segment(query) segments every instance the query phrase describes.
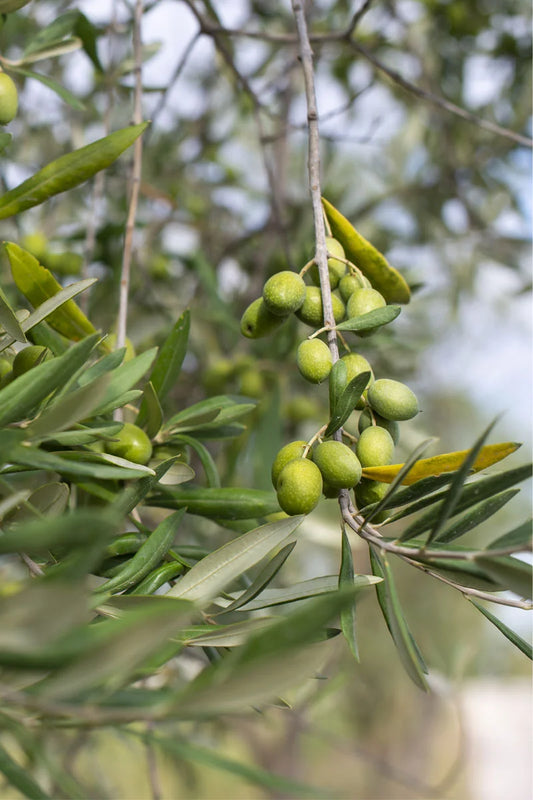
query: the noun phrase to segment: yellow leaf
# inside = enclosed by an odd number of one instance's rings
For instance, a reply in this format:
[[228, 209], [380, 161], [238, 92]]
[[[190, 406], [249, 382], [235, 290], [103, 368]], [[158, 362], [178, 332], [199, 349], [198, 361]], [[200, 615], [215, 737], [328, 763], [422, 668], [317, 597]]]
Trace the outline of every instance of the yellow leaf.
[[[439, 475], [443, 473], [457, 471], [470, 451], [464, 450], [439, 455], [417, 461], [411, 470], [402, 481], [402, 485], [410, 485], [424, 478]], [[517, 450], [521, 445], [520, 443], [507, 442], [488, 445], [482, 448], [472, 468], [472, 472], [477, 472], [494, 464], [505, 458]], [[363, 477], [380, 482], [391, 483], [403, 466], [403, 464], [397, 464], [379, 467], [363, 468]]]
[[373, 287], [381, 293], [388, 303], [394, 303], [407, 304], [410, 299], [410, 289], [402, 275], [388, 263], [384, 256], [354, 228], [348, 220], [326, 199], [322, 197], [322, 202], [331, 230], [332, 236], [342, 244], [347, 259], [356, 265], [371, 282]]

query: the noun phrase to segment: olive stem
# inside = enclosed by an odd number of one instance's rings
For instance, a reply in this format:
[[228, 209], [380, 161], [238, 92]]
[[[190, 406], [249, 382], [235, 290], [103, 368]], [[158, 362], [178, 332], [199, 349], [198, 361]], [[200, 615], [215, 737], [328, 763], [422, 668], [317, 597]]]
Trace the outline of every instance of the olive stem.
[[300, 277], [303, 277], [310, 268], [315, 264], [315, 261], [316, 260], [312, 259], [306, 263], [302, 269], [298, 273]]
[[322, 300], [324, 325], [328, 330], [328, 343], [334, 363], [339, 359], [339, 355], [333, 310], [327, 258], [326, 231], [321, 196], [320, 169], [320, 139], [313, 65], [313, 54], [309, 38], [303, 3], [299, 0], [292, 0], [292, 6], [296, 24], [306, 95], [308, 128], [308, 170], [314, 222], [316, 251], [314, 260], [318, 267]]
[[328, 425], [324, 425], [315, 433], [313, 437], [309, 440], [304, 448], [302, 456], [304, 458], [306, 458], [314, 442], [318, 440], [326, 429]]

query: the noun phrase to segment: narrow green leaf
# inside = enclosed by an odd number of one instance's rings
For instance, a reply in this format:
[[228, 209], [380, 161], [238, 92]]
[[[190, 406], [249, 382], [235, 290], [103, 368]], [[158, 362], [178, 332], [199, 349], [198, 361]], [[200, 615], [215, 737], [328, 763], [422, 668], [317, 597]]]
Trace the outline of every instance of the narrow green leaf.
[[[49, 88], [70, 106], [75, 110], [82, 111], [86, 108], [79, 98], [63, 86], [48, 76], [20, 66], [13, 66], [10, 70], [27, 78], [36, 80]], [[48, 54], [43, 53], [40, 58], [48, 58]]]
[[141, 405], [141, 409], [146, 406], [146, 413], [142, 418], [139, 411], [136, 422], [139, 427], [144, 427], [149, 438], [152, 439], [156, 436], [161, 428], [163, 421], [163, 412], [159, 400], [152, 383], [148, 380], [143, 392], [143, 399]]
[[[454, 514], [460, 513], [481, 501], [518, 483], [531, 477], [531, 463], [507, 471], [492, 475], [468, 484], [464, 485], [461, 496], [454, 510]], [[441, 505], [446, 499], [447, 491], [437, 494], [438, 503], [432, 509], [416, 519], [406, 528], [399, 541], [406, 541], [417, 537], [433, 527], [438, 519]], [[409, 514], [418, 509], [412, 508]]]
[[110, 537], [115, 528], [115, 522], [109, 516], [99, 512], [83, 510], [62, 515], [61, 517], [47, 518], [20, 523], [13, 529], [7, 529], [0, 538], [0, 553], [26, 552], [30, 554], [47, 552], [59, 546], [65, 546], [71, 549], [79, 547], [80, 543], [90, 542], [99, 532], [103, 532]]
[[44, 362], [18, 377], [0, 391], [0, 426], [24, 419], [45, 398], [52, 392], [63, 385], [86, 361], [100, 337], [97, 333], [81, 341], [69, 349], [64, 355]]
[[485, 441], [496, 423], [497, 419], [489, 424], [485, 430], [480, 436], [466, 456], [462, 464], [456, 473], [453, 480], [439, 509], [438, 517], [429, 534], [427, 541], [428, 544], [439, 536], [450, 516], [452, 516], [461, 496], [465, 482], [476, 461], [478, 455], [482, 449]]
[[177, 459], [172, 457], [157, 465], [154, 469], [153, 474], [141, 478], [133, 484], [129, 486], [119, 494], [110, 507], [113, 514], [121, 518], [127, 515], [147, 496], [150, 491], [161, 479]]
[[[295, 583], [283, 588], [264, 589], [259, 596], [243, 605], [239, 610], [245, 612], [296, 602], [323, 594], [337, 591], [339, 580], [338, 575], [318, 577]], [[355, 591], [366, 589], [376, 584], [381, 579], [371, 575], [354, 575], [353, 586]], [[232, 593], [232, 597], [240, 598], [241, 593]], [[216, 604], [222, 605], [223, 601], [219, 599]]]
[[235, 647], [243, 644], [251, 635], [262, 629], [266, 628], [274, 622], [275, 618], [262, 617], [247, 620], [227, 625], [204, 625], [185, 629], [179, 633], [179, 639], [187, 646]]
[[353, 378], [345, 388], [337, 401], [335, 410], [329, 422], [324, 435], [326, 437], [330, 436], [338, 430], [349, 417], [367, 385], [370, 378], [370, 372], [363, 372]]
[[[340, 615], [341, 629], [352, 654], [357, 662], [360, 660], [356, 637], [356, 599], [354, 595], [352, 603], [343, 608]], [[354, 572], [352, 551], [348, 537], [344, 526], [342, 532], [341, 561], [338, 584], [340, 589], [345, 587], [354, 585]]]
[[202, 424], [213, 421], [218, 417], [222, 410], [231, 409], [240, 404], [249, 404], [248, 400], [238, 396], [228, 395], [218, 395], [203, 400], [184, 409], [171, 417], [164, 428], [172, 430], [178, 426]]
[[494, 624], [507, 639], [527, 656], [531, 660], [533, 660], [533, 650], [532, 646], [502, 622], [499, 618], [494, 615], [472, 597], [466, 598], [493, 624]]
[[330, 417], [333, 417], [336, 413], [338, 403], [347, 383], [347, 369], [346, 364], [342, 359], [338, 359], [333, 365], [329, 377], [329, 395]]
[[[17, 287], [36, 309], [46, 302], [52, 300], [44, 309], [39, 308], [39, 312], [32, 321], [32, 325], [46, 318], [50, 326], [69, 339], [77, 341], [96, 332], [94, 327], [73, 300], [62, 294], [62, 287], [49, 270], [39, 264], [36, 258], [13, 242], [6, 242], [5, 246], [10, 262], [12, 275]], [[74, 294], [77, 294], [92, 284], [85, 281], [74, 285]], [[58, 295], [57, 299], [51, 299]]]
[[397, 318], [401, 311], [400, 307], [396, 305], [388, 305], [371, 311], [356, 317], [351, 318], [345, 321], [338, 323], [335, 327], [336, 330], [357, 332], [374, 330], [387, 324]]
[[303, 520], [303, 516], [294, 516], [261, 526], [229, 542], [219, 549], [214, 551], [200, 561], [170, 590], [169, 595], [195, 601], [202, 606], [206, 605], [236, 578], [263, 558], [292, 534]]
[[228, 613], [237, 610], [258, 596], [262, 591], [273, 579], [279, 571], [296, 545], [296, 542], [290, 542], [274, 555], [246, 590], [239, 595], [230, 605], [224, 608], [223, 613]]
[[35, 782], [26, 769], [22, 767], [12, 758], [4, 747], [0, 743], [0, 771], [4, 776], [7, 781], [25, 797], [34, 800], [52, 800], [52, 798]]
[[31, 518], [46, 516], [59, 516], [65, 511], [69, 498], [70, 490], [67, 484], [60, 482], [51, 482], [40, 486], [32, 492], [28, 492], [28, 496], [24, 498], [27, 502], [22, 503], [20, 507], [10, 518], [10, 524]]
[[122, 364], [113, 370], [103, 398], [93, 413], [96, 415], [104, 413], [104, 409], [108, 409], [109, 405], [113, 403], [131, 389], [134, 385], [138, 383], [150, 367], [157, 353], [157, 348], [152, 348]]
[[77, 20], [74, 29], [74, 33], [79, 37], [82, 42], [83, 48], [97, 70], [101, 73], [104, 71], [98, 55], [97, 46], [97, 32], [95, 27], [83, 13], [77, 11]]
[[137, 479], [147, 475], [153, 475], [154, 471], [149, 467], [114, 456], [108, 454], [85, 451], [60, 451], [60, 453], [46, 452], [34, 447], [16, 446], [11, 453], [11, 461], [15, 464], [23, 465], [34, 469], [55, 471], [62, 475], [73, 476], [86, 476], [110, 480], [115, 479], [120, 480]]
[[14, 311], [9, 304], [2, 290], [0, 288], [0, 326], [12, 337], [13, 341], [26, 342], [26, 337]]
[[533, 525], [532, 520], [528, 520], [509, 532], [499, 537], [488, 545], [487, 550], [524, 545], [524, 549], [530, 549], [533, 530]]
[[77, 378], [77, 382], [80, 387], [87, 385], [100, 376], [113, 371], [122, 363], [126, 350], [125, 346], [105, 355], [98, 360], [82, 372]]
[[222, 755], [217, 751], [195, 745], [176, 737], [168, 738], [149, 734], [146, 739], [164, 751], [177, 758], [179, 763], [184, 762], [195, 762], [206, 768], [218, 769], [241, 778], [253, 785], [259, 786], [278, 796], [293, 796], [299, 798], [321, 798], [328, 794], [324, 790], [320, 790], [306, 784], [264, 770], [259, 767], [239, 762]]
[[481, 524], [490, 518], [513, 498], [517, 495], [520, 489], [511, 489], [500, 493], [476, 505], [468, 512], [463, 515], [454, 523], [446, 528], [434, 541], [445, 543], [453, 541]]
[[[190, 313], [187, 309], [176, 322], [160, 350], [149, 379], [161, 404], [177, 381], [186, 352], [187, 348], [190, 326]], [[138, 425], [143, 425], [149, 409], [143, 401], [139, 414]]]
[[476, 563], [493, 578], [507, 588], [521, 597], [528, 599], [532, 599], [533, 590], [532, 581], [532, 565], [516, 558], [512, 557], [491, 557], [489, 553], [476, 557]]
[[273, 492], [242, 488], [192, 488], [176, 490], [165, 488], [163, 492], [155, 493], [147, 499], [147, 505], [165, 508], [177, 508], [187, 507], [190, 514], [225, 520], [253, 519], [280, 511], [276, 496]]
[[29, 55], [59, 42], [68, 36], [71, 36], [74, 30], [77, 19], [77, 11], [69, 11], [58, 16], [49, 24], [44, 27], [40, 28], [35, 36], [31, 37], [23, 52], [23, 55]]
[[143, 133], [148, 123], [144, 122], [115, 132], [91, 144], [57, 159], [15, 188], [5, 193], [0, 199], [0, 220], [12, 216], [42, 203], [51, 197], [74, 187], [84, 182], [93, 175], [109, 166]]
[[182, 433], [181, 435], [172, 437], [173, 442], [182, 442], [195, 450], [202, 464], [206, 478], [208, 487], [213, 488], [220, 488], [221, 484], [220, 479], [216, 465], [208, 449], [198, 440]]
[[383, 582], [377, 584], [376, 589], [379, 604], [401, 660], [408, 674], [416, 685], [425, 691], [429, 689], [424, 674], [425, 668], [416, 645], [408, 627], [398, 597], [393, 576], [385, 553], [371, 546], [370, 551], [372, 570], [375, 575], [382, 578]]
[[5, 14], [13, 12], [19, 9], [28, 4], [31, 0], [0, 0], [0, 14]]
[[159, 524], [142, 545], [134, 556], [117, 575], [98, 587], [98, 593], [111, 591], [116, 592], [125, 590], [140, 582], [150, 571], [156, 567], [171, 547], [175, 536], [185, 514], [185, 509], [181, 509], [167, 517]]
[[51, 437], [51, 435], [69, 428], [81, 420], [91, 416], [105, 394], [110, 380], [110, 375], [103, 375], [87, 387], [83, 387], [68, 394], [53, 402], [26, 428], [27, 440], [40, 440]]

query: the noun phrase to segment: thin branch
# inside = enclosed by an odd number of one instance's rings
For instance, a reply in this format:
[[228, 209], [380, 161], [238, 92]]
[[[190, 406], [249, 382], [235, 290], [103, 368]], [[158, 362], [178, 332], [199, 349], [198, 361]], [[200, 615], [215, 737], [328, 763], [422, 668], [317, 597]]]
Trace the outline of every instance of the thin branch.
[[464, 109], [443, 97], [435, 94], [416, 85], [405, 78], [395, 70], [385, 65], [364, 47], [351, 38], [348, 43], [352, 49], [361, 55], [379, 71], [386, 75], [399, 86], [410, 93], [423, 100], [447, 111], [491, 133], [504, 137], [529, 148], [533, 148], [533, 139], [479, 117], [471, 112]]
[[[125, 345], [126, 335], [128, 303], [133, 245], [133, 241], [142, 169], [142, 137], [138, 137], [134, 144], [131, 191], [128, 214], [126, 225], [119, 295], [119, 307], [117, 323], [117, 335], [116, 348], [119, 349]], [[142, 53], [141, 26], [143, 10], [143, 0], [136, 0], [133, 24], [134, 73], [135, 81], [133, 123], [138, 124], [142, 122]]]
[[305, 87], [309, 136], [308, 165], [309, 183], [312, 202], [316, 246], [315, 259], [319, 272], [323, 311], [324, 326], [328, 328], [327, 339], [334, 364], [339, 359], [339, 355], [333, 310], [327, 258], [326, 234], [321, 197], [320, 164], [320, 137], [313, 65], [313, 55], [309, 38], [303, 3], [299, 0], [291, 0], [296, 23]]
[[179, 79], [184, 68], [193, 50], [201, 35], [201, 31], [198, 31], [192, 38], [187, 45], [179, 61], [176, 66], [173, 74], [163, 92], [155, 108], [151, 117], [152, 121], [150, 132], [154, 130], [154, 123], [166, 104], [169, 94]]
[[[147, 761], [148, 773], [152, 798], [152, 800], [162, 800], [163, 796], [157, 756], [152, 739], [145, 738], [144, 743]], [[147, 727], [149, 732], [151, 732], [153, 728], [153, 724], [149, 724]]]

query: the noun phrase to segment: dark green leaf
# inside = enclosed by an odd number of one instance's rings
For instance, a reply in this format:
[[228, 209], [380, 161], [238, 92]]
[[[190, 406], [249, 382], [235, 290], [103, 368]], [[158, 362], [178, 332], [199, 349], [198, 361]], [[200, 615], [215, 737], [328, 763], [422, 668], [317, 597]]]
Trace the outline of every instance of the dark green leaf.
[[324, 434], [325, 438], [335, 433], [344, 424], [354, 409], [356, 404], [367, 386], [371, 376], [370, 372], [363, 372], [352, 379], [345, 388], [338, 400], [335, 408]]
[[393, 305], [388, 305], [347, 320], [340, 323], [335, 326], [336, 330], [357, 332], [373, 330], [391, 322], [400, 314], [401, 310], [399, 306]]
[[0, 771], [4, 776], [7, 781], [25, 797], [34, 800], [53, 800], [50, 796], [42, 790], [40, 786], [35, 782], [26, 769], [19, 765], [0, 744]]
[[487, 548], [487, 550], [524, 545], [524, 549], [529, 549], [531, 546], [531, 541], [533, 530], [532, 520], [528, 520], [509, 532], [499, 537], [491, 543]]
[[140, 380], [150, 367], [155, 357], [157, 352], [156, 348], [152, 348], [122, 364], [113, 370], [103, 398], [93, 413], [100, 414], [128, 391]]
[[192, 488], [172, 491], [166, 488], [163, 492], [155, 493], [147, 499], [147, 505], [174, 509], [186, 507], [190, 514], [226, 520], [253, 519], [279, 511], [279, 507], [275, 493], [266, 491], [242, 488]]
[[12, 463], [26, 466], [34, 469], [55, 471], [61, 474], [76, 476], [86, 476], [103, 479], [116, 479], [120, 480], [137, 479], [154, 473], [151, 468], [111, 455], [87, 451], [62, 451], [58, 453], [46, 452], [35, 447], [16, 446], [11, 453]]
[[26, 337], [24, 332], [14, 311], [9, 304], [2, 290], [0, 288], [0, 325], [13, 340], [13, 341], [26, 342]]
[[51, 197], [81, 184], [93, 175], [109, 166], [143, 133], [148, 123], [139, 124], [115, 132], [104, 138], [55, 160], [17, 187], [5, 193], [0, 199], [0, 220], [12, 216], [42, 203]]
[[24, 419], [28, 413], [37, 407], [42, 400], [68, 380], [85, 362], [99, 339], [99, 335], [95, 334], [81, 341], [68, 350], [64, 355], [44, 362], [18, 377], [0, 391], [0, 426]]
[[468, 599], [491, 623], [495, 625], [506, 638], [520, 650], [531, 660], [533, 660], [533, 650], [532, 646], [502, 622], [499, 618], [494, 615], [483, 606], [470, 596]]
[[370, 546], [370, 553], [372, 569], [375, 576], [382, 578], [383, 582], [377, 584], [376, 588], [379, 604], [401, 660], [408, 674], [416, 685], [425, 691], [429, 690], [424, 676], [425, 666], [421, 660], [420, 654], [409, 629], [402, 610], [396, 590], [394, 579], [386, 555], [382, 550], [379, 554], [377, 548]]
[[453, 514], [463, 491], [465, 482], [486, 440], [497, 420], [494, 420], [485, 430], [465, 457], [461, 467], [457, 470], [448, 490], [445, 498], [439, 508], [439, 514], [430, 532], [427, 540], [427, 544], [438, 537], [447, 521]]
[[[526, 479], [531, 476], [531, 463], [505, 472], [492, 475], [463, 486], [462, 493], [454, 510], [454, 514], [464, 511], [477, 503]], [[405, 541], [419, 536], [434, 526], [439, 517], [441, 503], [445, 501], [448, 492], [440, 492], [435, 499], [440, 501], [434, 508], [415, 520], [403, 533], [400, 540]], [[412, 511], [417, 509], [412, 507]]]
[[531, 599], [533, 594], [532, 589], [532, 565], [513, 557], [492, 557], [488, 554], [476, 557], [476, 563], [494, 579], [500, 583], [504, 587], [524, 598]]
[[29, 41], [23, 52], [23, 56], [30, 55], [60, 42], [66, 37], [72, 35], [77, 19], [77, 11], [69, 11], [57, 17], [48, 25], [39, 29], [38, 33], [32, 38]]
[[283, 547], [266, 565], [246, 590], [239, 595], [229, 606], [225, 607], [223, 613], [228, 613], [237, 610], [258, 596], [262, 591], [273, 579], [279, 571], [296, 545], [296, 542], [291, 542]]
[[491, 517], [498, 511], [518, 493], [520, 489], [511, 489], [500, 493], [476, 505], [468, 512], [464, 514], [454, 523], [441, 532], [439, 536], [433, 540], [445, 543], [450, 542], [462, 536], [482, 523]]
[[161, 428], [163, 420], [163, 412], [159, 400], [152, 383], [148, 381], [144, 389], [143, 398], [141, 405], [141, 409], [145, 406], [146, 412], [142, 418], [140, 412], [135, 423], [140, 427], [144, 427], [149, 438], [152, 439], [156, 436]]
[[172, 457], [157, 465], [154, 469], [154, 474], [143, 477], [127, 488], [116, 498], [111, 507], [112, 512], [120, 518], [127, 515], [147, 496], [150, 491], [161, 479], [175, 462], [176, 458]]
[[338, 359], [333, 365], [329, 377], [329, 396], [330, 416], [333, 417], [341, 396], [347, 384], [347, 369], [346, 364], [342, 359]]
[[[187, 348], [190, 326], [190, 313], [187, 309], [175, 324], [160, 350], [151, 372], [150, 380], [161, 404], [178, 379]], [[143, 401], [139, 414], [138, 425], [144, 424], [148, 409]]]
[[192, 437], [183, 434], [171, 438], [175, 442], [182, 442], [192, 448], [197, 454], [200, 460], [205, 473], [208, 487], [213, 488], [220, 488], [220, 479], [216, 465], [208, 449], [199, 441]]
[[[354, 595], [353, 602], [342, 609], [340, 617], [341, 627], [343, 634], [354, 657], [357, 662], [360, 660], [356, 637], [356, 599]], [[339, 576], [339, 589], [348, 586], [354, 586], [354, 574], [353, 559], [351, 546], [344, 526], [342, 530], [341, 561]]]
[[48, 439], [58, 432], [69, 428], [76, 423], [91, 416], [105, 394], [110, 380], [110, 375], [103, 375], [87, 387], [83, 387], [60, 398], [54, 402], [50, 403], [44, 411], [27, 427], [26, 432], [28, 440], [39, 440]]
[[0, 553], [24, 552], [29, 553], [43, 553], [60, 546], [71, 548], [77, 548], [81, 543], [90, 542], [98, 532], [103, 532], [110, 537], [115, 528], [115, 521], [101, 512], [79, 510], [59, 517], [47, 518], [20, 523], [13, 529], [7, 529], [0, 538]]
[[95, 28], [85, 15], [77, 11], [77, 18], [74, 29], [75, 35], [79, 37], [82, 42], [83, 48], [97, 70], [100, 72], [104, 71], [97, 52], [97, 33]]
[[[296, 602], [337, 590], [339, 581], [338, 575], [318, 577], [295, 583], [283, 588], [266, 589], [258, 596], [238, 609], [245, 612]], [[380, 580], [371, 575], [354, 575], [353, 586], [357, 592], [372, 586]], [[238, 593], [237, 597], [242, 596]]]

